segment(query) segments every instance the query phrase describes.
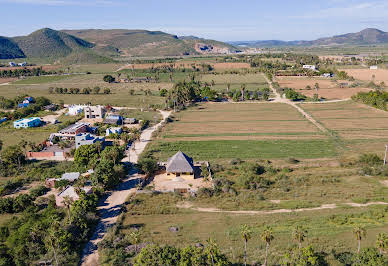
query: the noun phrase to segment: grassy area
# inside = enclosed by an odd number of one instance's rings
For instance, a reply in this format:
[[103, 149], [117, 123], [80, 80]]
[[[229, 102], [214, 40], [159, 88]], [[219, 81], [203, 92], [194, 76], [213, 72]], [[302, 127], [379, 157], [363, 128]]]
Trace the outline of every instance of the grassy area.
[[0, 138], [4, 144], [4, 148], [8, 146], [15, 145], [19, 143], [23, 140], [30, 142], [37, 143], [41, 143], [48, 138], [51, 133], [56, 131], [56, 126], [50, 126], [34, 128], [22, 129], [14, 129], [11, 125], [9, 126], [2, 125], [0, 128]]
[[138, 109], [123, 109], [119, 111], [119, 113], [120, 115], [126, 118], [135, 118], [138, 120], [148, 120], [152, 123], [159, 122], [162, 118], [161, 114], [159, 112], [155, 111], [142, 111]]
[[18, 80], [12, 83], [12, 84], [19, 85], [39, 84], [49, 83], [61, 81], [71, 78], [73, 76], [65, 75], [61, 75], [59, 76], [47, 76], [29, 77], [27, 78], [22, 80]]
[[276, 103], [263, 103], [259, 104], [201, 104], [185, 111], [174, 114], [174, 122], [167, 125], [163, 132], [162, 137], [166, 140], [236, 140], [279, 139], [314, 139], [327, 137], [318, 131], [316, 127], [307, 120], [303, 118], [296, 109], [286, 104]]
[[333, 157], [337, 155], [337, 151], [334, 142], [330, 140], [223, 140], [201, 141], [185, 141], [167, 142], [159, 140], [153, 143], [148, 149], [159, 159], [164, 160], [180, 150], [188, 154], [196, 160], [221, 160], [237, 158], [244, 159], [271, 159], [295, 157], [298, 158], [322, 158]]
[[[113, 106], [122, 106], [146, 108], [151, 104], [164, 104], [164, 98], [160, 97], [158, 93], [158, 88], [169, 88], [173, 85], [166, 83], [154, 83], [148, 84], [142, 83], [138, 84], [120, 83], [115, 83], [109, 84], [102, 81], [103, 75], [95, 74], [97, 75], [86, 75], [72, 76], [61, 80], [38, 84], [13, 84], [0, 87], [0, 95], [9, 98], [27, 94], [35, 97], [42, 96], [46, 97], [58, 104], [61, 100], [68, 104], [84, 104], [88, 103], [105, 105], [109, 104]], [[74, 88], [78, 88], [82, 89], [87, 87], [92, 89], [97, 86], [100, 87], [102, 92], [104, 88], [109, 88], [112, 93], [108, 95], [100, 93], [99, 95], [93, 94], [84, 95], [82, 94], [49, 94], [49, 87]], [[146, 96], [143, 91], [149, 89], [154, 92], [153, 96]], [[135, 91], [134, 95], [129, 94], [133, 90]]]
[[[307, 238], [303, 245], [312, 244], [317, 250], [326, 253], [330, 265], [340, 265], [331, 252], [332, 248], [337, 252], [356, 251], [357, 243], [352, 232], [353, 224], [360, 224], [367, 227], [367, 236], [362, 242], [362, 247], [375, 246], [376, 236], [379, 232], [385, 232], [388, 228], [388, 218], [383, 214], [387, 211], [386, 207], [352, 208], [341, 208], [337, 209], [284, 214], [258, 215], [240, 215], [224, 213], [203, 213], [191, 210], [177, 208], [176, 204], [183, 199], [170, 194], [162, 195], [136, 195], [136, 204], [131, 204], [127, 206], [128, 211], [124, 220], [121, 232], [127, 235], [134, 226], [141, 227], [143, 241], [180, 246], [192, 245], [196, 243], [205, 243], [209, 237], [214, 238], [224, 253], [234, 262], [242, 263], [243, 247], [240, 230], [242, 224], [246, 224], [252, 228], [253, 236], [248, 243], [248, 264], [256, 261], [263, 262], [265, 249], [265, 243], [260, 240], [260, 233], [266, 225], [273, 227], [275, 239], [271, 244], [269, 265], [278, 264], [286, 249], [296, 245], [292, 237], [292, 230], [299, 224], [308, 230]], [[179, 233], [173, 233], [168, 230], [172, 226], [179, 227]]]

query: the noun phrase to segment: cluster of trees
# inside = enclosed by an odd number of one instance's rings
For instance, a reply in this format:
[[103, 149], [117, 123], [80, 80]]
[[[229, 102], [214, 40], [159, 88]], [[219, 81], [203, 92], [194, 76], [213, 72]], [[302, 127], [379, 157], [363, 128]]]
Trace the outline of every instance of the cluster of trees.
[[29, 207], [19, 216], [11, 220], [7, 225], [0, 227], [0, 265], [26, 265], [39, 264], [62, 265], [76, 265], [79, 260], [79, 251], [91, 235], [92, 229], [96, 222], [96, 209], [98, 198], [96, 194], [87, 195], [81, 191], [79, 200], [72, 202], [69, 198], [65, 203], [67, 211], [60, 208], [56, 208], [54, 197], [43, 199], [38, 203]]
[[302, 101], [307, 99], [308, 98], [304, 95], [300, 93], [295, 91], [294, 89], [290, 88], [283, 88], [282, 90], [286, 98], [291, 100], [294, 101]]
[[94, 186], [100, 187], [104, 190], [111, 188], [117, 185], [120, 181], [125, 175], [125, 170], [123, 166], [119, 163], [124, 157], [124, 148], [119, 146], [115, 146], [107, 147], [104, 150], [99, 143], [91, 145], [83, 145], [77, 149], [74, 155], [74, 161], [78, 166], [90, 169], [94, 169], [94, 173], [91, 178]]
[[166, 105], [170, 108], [183, 108], [187, 104], [191, 103], [205, 99], [212, 101], [218, 100], [218, 95], [216, 91], [207, 86], [204, 86], [200, 81], [191, 80], [193, 81], [187, 82], [185, 81], [176, 83], [173, 88], [168, 91]]
[[270, 90], [269, 88], [265, 88], [259, 89], [252, 91], [247, 90], [245, 85], [242, 85], [240, 90], [231, 90], [227, 89], [227, 96], [232, 99], [236, 102], [240, 101], [253, 100], [261, 100], [268, 101], [270, 94]]
[[[35, 103], [30, 103], [27, 107], [21, 108], [16, 109], [14, 112], [0, 112], [0, 116], [2, 117], [6, 117], [10, 120], [14, 120], [26, 117], [27, 116], [32, 115], [40, 111], [44, 110], [44, 106], [51, 104], [50, 100], [44, 97], [36, 97], [35, 99]], [[7, 99], [3, 97], [0, 97], [0, 108], [5, 109], [12, 109], [16, 108], [19, 103], [23, 102], [24, 98], [28, 95], [23, 95], [25, 96], [18, 96], [13, 99]]]
[[21, 194], [15, 197], [4, 197], [0, 198], [0, 213], [18, 213], [23, 211], [29, 207], [34, 205], [34, 200], [38, 197], [45, 194], [48, 190], [43, 186], [32, 189], [31, 190], [29, 194]]
[[375, 90], [375, 91], [364, 92], [360, 92], [353, 96], [352, 97], [353, 101], [358, 101], [373, 107], [387, 111], [388, 94], [387, 92]]
[[100, 94], [100, 92], [102, 92], [104, 94], [110, 94], [111, 92], [112, 91], [108, 88], [105, 88], [101, 91], [101, 88], [97, 86], [92, 89], [88, 87], [86, 88], [81, 89], [79, 88], [74, 88], [50, 87], [49, 89], [49, 93], [52, 94], [96, 94]]
[[57, 72], [53, 71], [46, 71], [44, 70], [40, 67], [36, 68], [29, 68], [4, 70], [0, 71], [0, 78], [13, 77], [32, 76], [50, 75], [57, 74]]

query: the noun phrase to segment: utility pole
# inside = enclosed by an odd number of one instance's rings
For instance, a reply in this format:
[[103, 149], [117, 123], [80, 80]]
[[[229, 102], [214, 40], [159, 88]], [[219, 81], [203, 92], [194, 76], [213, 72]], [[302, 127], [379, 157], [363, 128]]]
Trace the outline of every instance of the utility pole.
[[386, 165], [387, 161], [387, 154], [388, 150], [388, 146], [386, 143], [385, 148], [386, 146], [385, 152], [384, 161], [384, 165]]

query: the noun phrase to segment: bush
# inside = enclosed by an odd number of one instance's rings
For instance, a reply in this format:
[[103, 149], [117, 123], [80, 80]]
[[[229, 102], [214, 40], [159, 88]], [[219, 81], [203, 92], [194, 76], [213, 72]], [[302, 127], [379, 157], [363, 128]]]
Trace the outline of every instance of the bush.
[[372, 166], [378, 165], [383, 163], [383, 160], [376, 154], [364, 154], [360, 155], [358, 162], [361, 164], [365, 165]]

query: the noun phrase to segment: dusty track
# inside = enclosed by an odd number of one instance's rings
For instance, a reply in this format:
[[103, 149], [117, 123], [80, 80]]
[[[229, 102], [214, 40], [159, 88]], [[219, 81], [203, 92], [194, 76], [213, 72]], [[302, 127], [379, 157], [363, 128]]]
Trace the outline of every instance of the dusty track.
[[[284, 213], [292, 213], [299, 212], [312, 211], [330, 209], [335, 209], [341, 207], [336, 204], [325, 204], [319, 207], [312, 208], [290, 209], [283, 209], [264, 211], [243, 210], [241, 211], [232, 211], [222, 210], [215, 208], [206, 208], [194, 207], [189, 203], [183, 203], [176, 206], [179, 208], [191, 209], [199, 212], [216, 213], [240, 214], [253, 215], [266, 215]], [[388, 203], [382, 202], [371, 202], [366, 204], [348, 203], [343, 204], [353, 207], [367, 207], [373, 205], [388, 205]]]
[[[115, 190], [111, 192], [99, 202], [98, 210], [101, 218], [92, 237], [84, 248], [81, 260], [81, 265], [87, 266], [98, 265], [98, 244], [104, 237], [108, 228], [112, 227], [116, 222], [118, 217], [121, 212], [121, 208], [126, 200], [131, 194], [136, 193], [136, 185], [141, 177], [135, 170], [131, 170], [127, 177]], [[171, 112], [160, 111], [164, 119], [158, 124], [143, 131], [140, 140], [135, 143], [136, 149], [129, 152], [129, 157], [124, 158], [123, 162], [128, 162], [137, 163], [138, 157], [144, 150], [146, 146], [152, 138], [152, 133], [160, 127], [161, 127], [164, 120], [168, 118]]]
[[327, 129], [325, 128], [319, 123], [309, 114], [305, 111], [299, 106], [296, 103], [289, 100], [281, 97], [281, 96], [276, 90], [273, 86], [272, 82], [263, 74], [266, 80], [275, 96], [275, 98], [271, 100], [273, 102], [289, 104], [290, 105], [297, 109], [301, 114], [313, 124], [321, 131], [325, 133], [327, 132]]

